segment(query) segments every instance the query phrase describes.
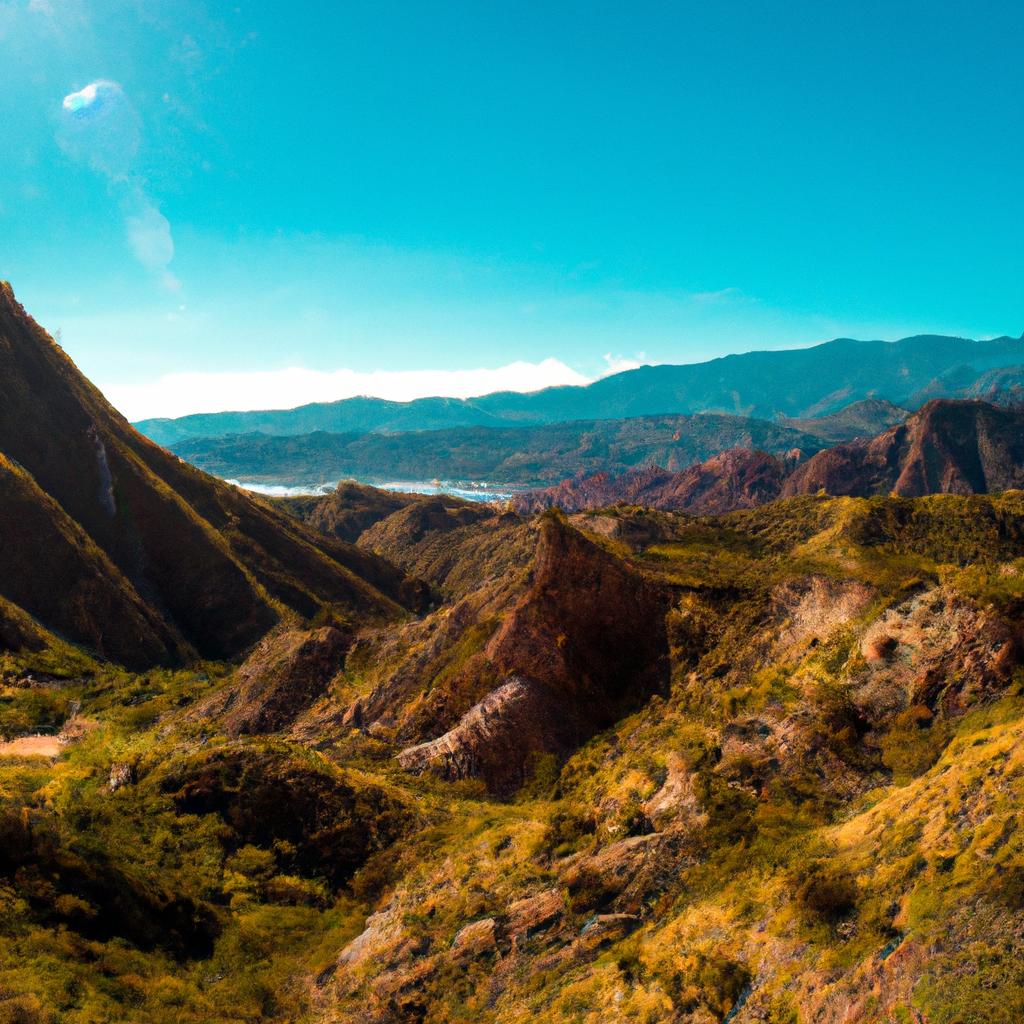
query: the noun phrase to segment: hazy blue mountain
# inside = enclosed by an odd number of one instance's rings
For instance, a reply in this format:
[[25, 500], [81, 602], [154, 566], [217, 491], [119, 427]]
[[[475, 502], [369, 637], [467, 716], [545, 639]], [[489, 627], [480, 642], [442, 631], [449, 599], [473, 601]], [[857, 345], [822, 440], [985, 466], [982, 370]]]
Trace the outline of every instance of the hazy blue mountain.
[[805, 432], [758, 419], [719, 414], [659, 416], [510, 427], [468, 427], [389, 434], [316, 432], [297, 436], [272, 436], [258, 433], [181, 441], [171, 449], [188, 462], [224, 478], [293, 485], [307, 485], [352, 478], [371, 483], [433, 479], [487, 481], [508, 485], [533, 486], [553, 483], [573, 475], [601, 470], [620, 471], [637, 465], [656, 464], [677, 471], [729, 448], [752, 448], [779, 454], [798, 448], [806, 455], [820, 450], [826, 442]]
[[[1024, 374], [1024, 338], [1002, 338], [982, 341], [940, 336], [916, 336], [893, 342], [839, 339], [806, 349], [744, 353], [695, 364], [647, 366], [606, 377], [586, 387], [556, 387], [528, 394], [500, 392], [469, 400], [429, 398], [403, 403], [363, 397], [276, 411], [228, 412], [139, 421], [135, 426], [157, 442], [168, 446], [189, 437], [214, 437], [255, 432], [290, 436], [320, 431], [335, 433], [430, 430], [448, 427], [554, 423], [575, 420], [614, 419], [648, 415], [722, 412], [765, 419], [815, 417], [829, 414], [862, 399], [880, 399], [905, 408], [916, 408], [933, 397], [961, 397], [993, 370], [1014, 366], [1016, 381]], [[1000, 397], [988, 390], [984, 397], [992, 401]]]

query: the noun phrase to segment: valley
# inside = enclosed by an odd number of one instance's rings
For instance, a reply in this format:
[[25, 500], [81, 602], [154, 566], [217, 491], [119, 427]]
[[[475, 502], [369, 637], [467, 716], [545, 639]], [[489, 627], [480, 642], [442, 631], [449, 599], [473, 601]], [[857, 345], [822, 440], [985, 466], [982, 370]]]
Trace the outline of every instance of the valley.
[[[0, 1020], [47, 1024], [278, 1021], [341, 1024], [636, 1022], [1015, 1022], [1024, 999], [1024, 836], [1016, 825], [1024, 798], [1024, 506], [1019, 411], [976, 401], [937, 401], [891, 423], [860, 441], [858, 412], [790, 455], [808, 428], [708, 415], [586, 424], [593, 465], [603, 473], [495, 505], [344, 482], [328, 494], [266, 499], [225, 484], [147, 441], [120, 418], [5, 288], [0, 295], [0, 363], [7, 392], [0, 430]], [[634, 468], [635, 431], [677, 459], [674, 468]], [[581, 426], [570, 424], [544, 436], [579, 450]]]

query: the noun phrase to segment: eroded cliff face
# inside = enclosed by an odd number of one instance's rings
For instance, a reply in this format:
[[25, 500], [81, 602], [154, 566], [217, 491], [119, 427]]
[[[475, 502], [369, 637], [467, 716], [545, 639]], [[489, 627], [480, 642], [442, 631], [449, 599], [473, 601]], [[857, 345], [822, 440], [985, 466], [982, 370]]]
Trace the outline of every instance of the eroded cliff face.
[[798, 449], [781, 457], [749, 449], [734, 448], [675, 473], [656, 467], [644, 467], [618, 475], [603, 473], [565, 481], [555, 487], [523, 492], [512, 499], [513, 508], [522, 513], [535, 512], [554, 506], [570, 513], [622, 504], [662, 510], [685, 510], [697, 514], [713, 514], [757, 506], [778, 498], [787, 474], [802, 456]]
[[530, 587], [513, 607], [483, 653], [487, 671], [503, 681], [443, 736], [401, 752], [398, 760], [409, 770], [435, 769], [446, 778], [482, 777], [495, 792], [512, 792], [525, 781], [539, 754], [561, 757], [666, 686], [668, 669], [665, 624], [667, 594], [553, 515], [542, 520]]
[[863, 496], [888, 493], [908, 497], [940, 493], [963, 494], [999, 492], [1024, 485], [1024, 414], [1018, 409], [1003, 409], [978, 401], [932, 400], [910, 419], [873, 439], [840, 445], [812, 456], [788, 478], [783, 489], [783, 495], [817, 493]]

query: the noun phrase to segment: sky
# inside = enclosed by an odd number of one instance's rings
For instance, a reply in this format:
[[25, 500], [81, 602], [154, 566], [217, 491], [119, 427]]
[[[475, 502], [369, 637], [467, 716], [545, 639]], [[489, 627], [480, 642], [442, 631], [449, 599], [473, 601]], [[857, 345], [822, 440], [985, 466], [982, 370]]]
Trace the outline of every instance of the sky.
[[693, 362], [736, 351], [804, 346], [840, 336], [891, 339], [922, 332], [984, 337], [1024, 332], [1024, 61], [1024, 4], [1009, 2], [642, 2], [388, 2], [208, 3], [180, 0], [0, 0], [0, 277], [118, 407], [132, 418], [231, 408], [280, 407], [362, 393], [398, 398], [580, 383], [641, 363]]

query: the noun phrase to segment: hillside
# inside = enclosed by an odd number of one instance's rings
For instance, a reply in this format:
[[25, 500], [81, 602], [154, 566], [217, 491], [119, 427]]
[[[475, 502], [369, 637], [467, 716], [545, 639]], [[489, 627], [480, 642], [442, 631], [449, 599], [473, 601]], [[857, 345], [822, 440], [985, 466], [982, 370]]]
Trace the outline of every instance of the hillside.
[[277, 510], [188, 466], [134, 431], [17, 303], [9, 286], [0, 283], [0, 373], [5, 395], [0, 407], [0, 517], [0, 594], [55, 632], [104, 656], [128, 665], [177, 664], [196, 658], [230, 658], [242, 653], [281, 620], [312, 616], [326, 605], [356, 619], [390, 617], [419, 600], [416, 588], [388, 563], [308, 529]]
[[491, 482], [502, 486], [525, 486], [552, 483], [579, 472], [618, 471], [637, 465], [656, 464], [678, 470], [732, 447], [756, 448], [779, 454], [796, 448], [808, 453], [818, 451], [825, 443], [814, 436], [776, 424], [738, 416], [707, 414], [694, 416], [655, 416], [621, 420], [586, 421], [517, 428], [478, 427], [396, 434], [314, 434], [291, 437], [272, 437], [256, 434], [184, 441], [174, 446], [175, 453], [204, 470], [223, 478], [306, 485], [352, 477], [371, 483], [436, 479]]
[[[809, 348], [732, 355], [698, 364], [647, 366], [606, 377], [588, 386], [551, 388], [530, 394], [497, 393], [471, 399], [427, 398], [405, 403], [362, 397], [286, 410], [200, 414], [173, 419], [150, 419], [136, 424], [143, 433], [168, 447], [190, 438], [258, 432], [275, 435], [299, 435], [321, 431], [329, 433], [402, 432], [461, 426], [494, 426], [713, 412], [766, 419], [815, 417], [829, 414], [860, 400], [875, 399], [912, 409], [935, 397], [981, 397], [995, 401], [1005, 388], [1018, 395], [1024, 358], [1024, 338], [1001, 338], [983, 341], [937, 336], [918, 336], [891, 342], [839, 339]], [[1005, 380], [992, 370], [1013, 367]]]
[[998, 492], [1024, 486], [1024, 409], [1003, 409], [978, 401], [959, 402], [938, 400], [930, 402], [905, 422], [872, 439], [855, 441], [821, 452], [797, 467], [785, 483], [782, 494], [816, 493], [819, 489], [831, 494], [866, 495], [884, 493], [912, 496], [940, 493], [964, 494]]
[[330, 623], [268, 637], [242, 666], [130, 675], [93, 668], [89, 681], [27, 687], [9, 676], [2, 714], [55, 715], [74, 696], [93, 727], [54, 760], [0, 757], [0, 1013], [31, 1024], [310, 1022], [333, 1024], [627, 1020], [690, 1024], [707, 1021], [875, 1024], [894, 1020], [1014, 1024], [1024, 995], [1024, 841], [1015, 825], [1023, 799], [1024, 504], [1014, 495], [902, 499], [797, 497], [717, 518], [625, 509], [531, 519], [431, 499], [406, 505], [377, 521], [359, 542], [418, 572], [439, 596], [435, 607], [416, 619], [363, 628], [347, 648]]
[[779, 422], [794, 429], [809, 433], [832, 443], [876, 435], [886, 429], [904, 421], [909, 414], [908, 410], [881, 399], [865, 399], [850, 404], [835, 412], [827, 415], [802, 419], [782, 418]]

